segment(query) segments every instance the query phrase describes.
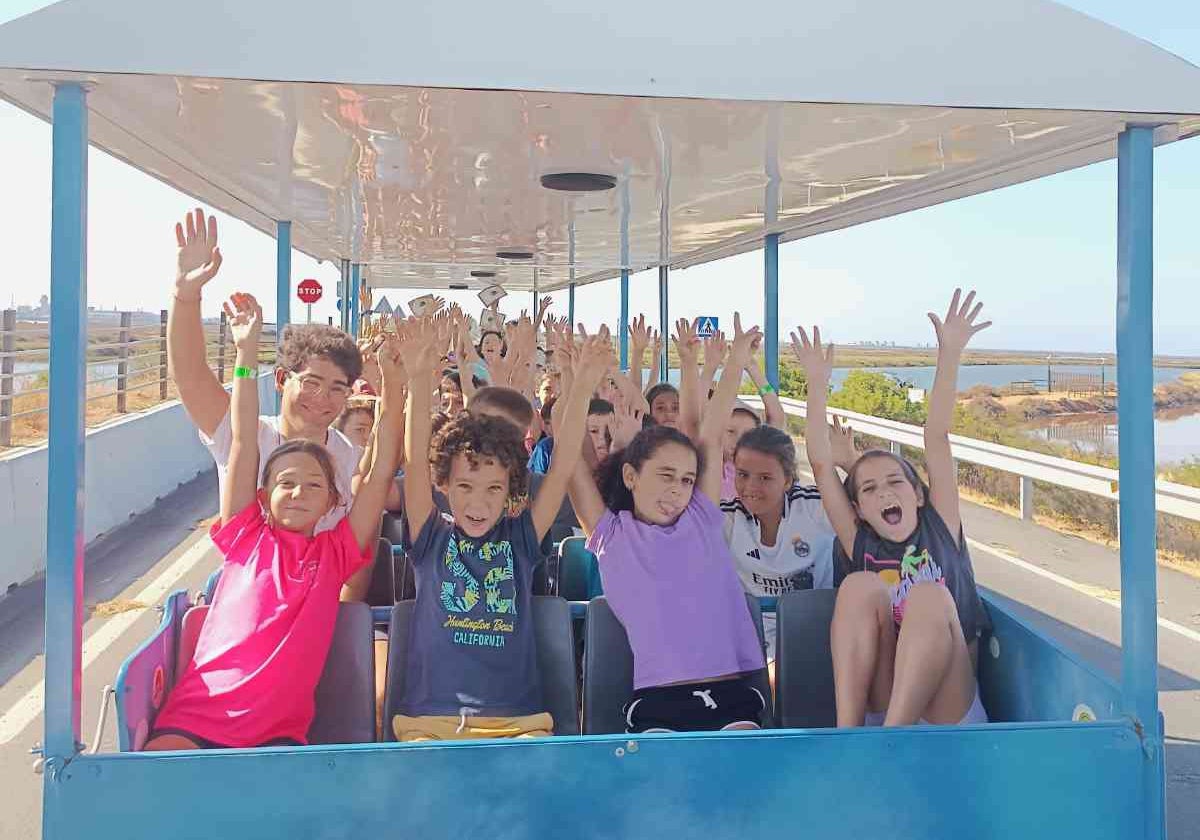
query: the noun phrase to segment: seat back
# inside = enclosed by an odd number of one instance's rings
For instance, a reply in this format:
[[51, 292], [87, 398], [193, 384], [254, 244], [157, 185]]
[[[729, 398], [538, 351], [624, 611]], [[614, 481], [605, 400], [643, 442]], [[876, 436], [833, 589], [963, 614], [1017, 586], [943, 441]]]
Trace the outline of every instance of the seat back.
[[[634, 661], [625, 630], [611, 609], [605, 597], [601, 596], [589, 600], [587, 613], [584, 653], [583, 734], [624, 733], [626, 725], [621, 710], [632, 694]], [[765, 667], [749, 676], [750, 684], [760, 692], [767, 704], [762, 721], [764, 728], [770, 728], [774, 723], [769, 677]], [[747, 605], [762, 646], [763, 642], [762, 616], [757, 598], [747, 595]]]
[[[532, 603], [536, 650], [545, 708], [554, 718], [554, 734], [559, 735], [579, 734], [578, 691], [575, 673], [574, 643], [569, 604], [560, 598], [549, 596], [533, 596]], [[389, 647], [387, 663], [387, 679], [384, 706], [384, 729], [386, 740], [395, 740], [390, 721], [398, 712], [406, 687], [406, 673], [411, 622], [416, 601], [406, 600], [393, 606], [389, 628]]]
[[197, 604], [186, 611], [182, 618], [177, 642], [175, 680], [180, 677], [192, 659], [204, 621], [210, 608], [210, 604]]
[[789, 592], [779, 597], [777, 609], [776, 676], [777, 709], [779, 725], [785, 728], [805, 728], [832, 727], [836, 725], [836, 710], [830, 642], [830, 629], [836, 597], [836, 589], [814, 589]]
[[201, 592], [200, 600], [205, 604], [211, 604], [214, 596], [216, 588], [221, 576], [221, 568], [217, 568], [207, 579]]
[[159, 625], [153, 634], [124, 661], [119, 669], [115, 685], [118, 738], [118, 749], [124, 752], [141, 750], [152, 728], [154, 718], [176, 680], [177, 648], [183, 617], [188, 608], [188, 592], [179, 589], [167, 598]]
[[569, 601], [586, 601], [603, 594], [603, 589], [596, 558], [586, 547], [586, 539], [581, 537], [570, 537], [560, 542], [557, 575], [557, 594]]
[[396, 601], [395, 566], [392, 543], [383, 536], [378, 539], [372, 575], [365, 602], [371, 606], [391, 607]]
[[315, 691], [316, 714], [308, 732], [309, 742], [315, 744], [335, 744], [375, 742], [375, 686], [374, 629], [370, 607], [363, 602], [340, 603], [334, 632], [324, 669]]

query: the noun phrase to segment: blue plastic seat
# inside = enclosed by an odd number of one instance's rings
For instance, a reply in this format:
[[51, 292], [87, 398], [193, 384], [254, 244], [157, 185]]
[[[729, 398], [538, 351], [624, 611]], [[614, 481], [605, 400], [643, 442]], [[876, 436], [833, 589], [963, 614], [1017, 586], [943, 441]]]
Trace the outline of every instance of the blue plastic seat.
[[[538, 664], [545, 709], [554, 717], [554, 734], [559, 735], [576, 735], [580, 734], [578, 685], [576, 680], [573, 632], [569, 605], [565, 600], [552, 596], [533, 596], [532, 603]], [[394, 606], [388, 631], [389, 647], [387, 666], [387, 680], [384, 709], [385, 740], [396, 740], [390, 722], [398, 710], [405, 691], [409, 632], [415, 601], [402, 601]]]
[[807, 728], [832, 727], [836, 725], [836, 710], [830, 642], [830, 629], [837, 592], [832, 589], [814, 589], [789, 592], [779, 598], [777, 610], [776, 673], [776, 702], [779, 725], [785, 728]]
[[588, 601], [603, 594], [603, 589], [597, 559], [586, 547], [586, 539], [582, 537], [572, 537], [562, 540], [559, 546], [556, 585], [557, 594], [569, 601]]
[[393, 555], [393, 544], [386, 538], [380, 537], [377, 542], [377, 546], [371, 579], [366, 596], [366, 603], [372, 606], [392, 606], [398, 599], [396, 589], [396, 576], [395, 571], [396, 559]]
[[[584, 669], [583, 734], [625, 733], [625, 720], [620, 710], [633, 693], [633, 657], [625, 630], [609, 606], [605, 597], [599, 596], [589, 601], [587, 612]], [[767, 701], [767, 708], [764, 712], [763, 728], [774, 726], [770, 684], [766, 667], [750, 676], [751, 683]], [[756, 598], [747, 595], [747, 604], [761, 643], [763, 639], [761, 611]]]

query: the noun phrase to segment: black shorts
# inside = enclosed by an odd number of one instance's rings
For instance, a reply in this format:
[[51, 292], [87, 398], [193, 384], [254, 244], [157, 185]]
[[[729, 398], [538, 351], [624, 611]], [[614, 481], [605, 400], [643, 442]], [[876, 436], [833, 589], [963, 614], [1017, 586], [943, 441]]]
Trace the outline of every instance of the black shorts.
[[743, 678], [721, 681], [646, 688], [636, 690], [630, 700], [623, 708], [627, 733], [640, 733], [657, 730], [682, 732], [697, 731], [718, 731], [740, 723], [761, 726], [761, 716], [765, 708], [765, 700], [761, 693]]
[[[181, 729], [175, 728], [154, 729], [146, 740], [147, 744], [156, 737], [164, 735], [175, 735], [189, 739], [201, 749], [230, 749], [231, 747], [217, 743]], [[279, 737], [257, 745], [256, 747], [302, 746], [301, 742], [287, 737]]]

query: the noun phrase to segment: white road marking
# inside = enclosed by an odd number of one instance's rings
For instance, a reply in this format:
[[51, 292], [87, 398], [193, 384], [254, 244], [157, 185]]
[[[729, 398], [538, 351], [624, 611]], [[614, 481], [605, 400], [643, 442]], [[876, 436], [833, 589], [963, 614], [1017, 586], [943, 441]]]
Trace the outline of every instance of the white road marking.
[[[212, 542], [204, 534], [197, 541], [132, 599], [148, 605], [158, 604], [172, 591], [179, 579], [188, 573], [212, 548]], [[0, 716], [0, 745], [8, 743], [40, 716], [44, 705], [44, 679], [40, 681]], [[145, 614], [145, 610], [138, 609], [116, 615], [110, 618], [84, 641], [82, 653], [82, 666], [85, 670], [95, 661]]]
[[[1119, 599], [1097, 593], [1098, 587], [1088, 586], [1043, 568], [1014, 555], [999, 550], [986, 544], [967, 537], [967, 543], [974, 549], [980, 550], [1029, 572], [1047, 579], [1085, 595], [1120, 611], [1121, 607]], [[1196, 642], [1200, 642], [1200, 633], [1163, 617], [1158, 617], [1157, 622], [1160, 627], [1170, 630]]]

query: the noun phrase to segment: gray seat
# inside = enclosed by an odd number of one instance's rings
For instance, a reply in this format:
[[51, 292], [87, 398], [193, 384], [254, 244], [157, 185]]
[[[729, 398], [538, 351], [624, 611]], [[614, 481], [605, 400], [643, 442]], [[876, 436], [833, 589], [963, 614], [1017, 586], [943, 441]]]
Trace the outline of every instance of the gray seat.
[[[554, 734], [559, 735], [576, 735], [580, 732], [578, 711], [579, 703], [575, 670], [574, 641], [569, 604], [561, 598], [550, 596], [533, 596], [532, 604], [538, 665], [545, 708], [554, 718]], [[389, 646], [387, 665], [387, 680], [384, 709], [384, 727], [386, 740], [395, 740], [389, 723], [397, 712], [405, 690], [407, 657], [410, 627], [415, 601], [406, 599], [393, 606], [388, 632]]]
[[831, 727], [836, 726], [836, 710], [830, 642], [830, 629], [837, 592], [831, 588], [789, 592], [779, 598], [777, 612], [776, 669], [777, 714], [780, 726], [786, 728], [808, 728]]
[[397, 602], [395, 564], [392, 543], [386, 538], [382, 537], [377, 540], [377, 547], [372, 574], [365, 602], [371, 606], [384, 606], [389, 607]]
[[340, 603], [334, 633], [326, 663], [315, 693], [316, 713], [308, 733], [310, 743], [323, 744], [365, 743], [375, 741], [375, 671], [373, 645], [373, 624], [370, 608], [363, 602]]
[[[625, 630], [609, 606], [605, 596], [593, 598], [588, 604], [584, 648], [584, 679], [583, 734], [625, 733], [625, 722], [621, 709], [633, 693], [633, 657]], [[768, 672], [765, 667], [751, 675], [750, 682], [764, 697], [768, 705], [762, 722], [765, 729], [771, 727], [774, 721]], [[761, 611], [756, 598], [747, 595], [747, 603], [761, 644], [763, 640]]]

